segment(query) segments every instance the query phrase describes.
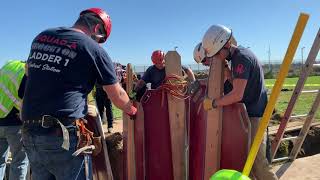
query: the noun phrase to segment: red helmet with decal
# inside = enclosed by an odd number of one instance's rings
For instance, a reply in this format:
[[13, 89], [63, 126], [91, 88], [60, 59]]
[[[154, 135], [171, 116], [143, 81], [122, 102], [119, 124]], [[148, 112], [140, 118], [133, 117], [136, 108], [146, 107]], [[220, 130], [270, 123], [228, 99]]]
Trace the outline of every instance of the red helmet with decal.
[[102, 20], [103, 24], [103, 28], [105, 32], [105, 34], [103, 38], [101, 39], [99, 43], [102, 43], [106, 41], [109, 36], [111, 32], [112, 23], [111, 22], [110, 16], [103, 10], [99, 8], [90, 8], [85, 10], [80, 13], [80, 16], [89, 13], [93, 13]]
[[157, 50], [153, 52], [151, 58], [151, 59], [154, 65], [155, 64], [159, 64], [163, 62], [164, 60], [165, 53], [164, 52], [160, 50]]

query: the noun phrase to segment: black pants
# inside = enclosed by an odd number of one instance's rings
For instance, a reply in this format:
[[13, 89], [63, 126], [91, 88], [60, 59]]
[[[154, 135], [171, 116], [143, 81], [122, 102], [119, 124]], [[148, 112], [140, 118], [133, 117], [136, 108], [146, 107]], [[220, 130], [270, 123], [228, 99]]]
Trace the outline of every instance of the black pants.
[[112, 103], [108, 97], [106, 93], [103, 89], [104, 88], [96, 88], [96, 102], [99, 113], [102, 119], [103, 119], [104, 115], [104, 108], [106, 109], [106, 113], [108, 125], [108, 128], [112, 128], [113, 126], [113, 118], [112, 107]]

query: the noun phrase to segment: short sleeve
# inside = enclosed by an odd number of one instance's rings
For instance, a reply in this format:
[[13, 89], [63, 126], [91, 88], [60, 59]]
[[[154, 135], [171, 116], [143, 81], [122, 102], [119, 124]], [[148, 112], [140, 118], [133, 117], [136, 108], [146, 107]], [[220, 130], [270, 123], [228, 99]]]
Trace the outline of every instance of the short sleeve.
[[152, 65], [151, 67], [149, 67], [143, 75], [141, 79], [146, 83], [152, 82], [151, 81], [151, 77], [152, 71], [151, 73], [152, 69]]
[[118, 82], [117, 79], [114, 66], [111, 60], [111, 59], [105, 51], [101, 48], [94, 61], [95, 61], [95, 65], [97, 72], [98, 75], [97, 80], [98, 84], [103, 85], [110, 85], [114, 84]]
[[232, 66], [232, 74], [234, 79], [244, 79], [248, 80], [250, 75], [251, 65], [252, 67], [251, 61], [244, 57], [241, 58], [243, 59], [237, 59], [235, 60], [233, 65]]

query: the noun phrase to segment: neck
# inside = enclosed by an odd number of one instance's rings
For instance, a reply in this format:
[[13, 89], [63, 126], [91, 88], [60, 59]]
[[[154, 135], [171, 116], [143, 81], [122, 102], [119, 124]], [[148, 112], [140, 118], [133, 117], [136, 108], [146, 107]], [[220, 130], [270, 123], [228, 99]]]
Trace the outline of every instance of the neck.
[[71, 27], [72, 29], [76, 31], [84, 34], [89, 35], [89, 33], [87, 29], [82, 26], [75, 25]]
[[230, 52], [230, 56], [232, 56], [237, 48], [237, 46], [236, 46], [232, 44], [231, 43]]

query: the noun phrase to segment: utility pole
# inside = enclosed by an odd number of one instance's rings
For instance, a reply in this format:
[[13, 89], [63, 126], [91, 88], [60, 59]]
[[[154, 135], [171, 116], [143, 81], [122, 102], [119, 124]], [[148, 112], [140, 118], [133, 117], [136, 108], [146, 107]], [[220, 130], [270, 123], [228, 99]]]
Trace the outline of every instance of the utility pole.
[[270, 72], [272, 68], [271, 65], [271, 52], [270, 45], [269, 43], [269, 48], [267, 52], [268, 54], [268, 60], [269, 66], [269, 70]]

